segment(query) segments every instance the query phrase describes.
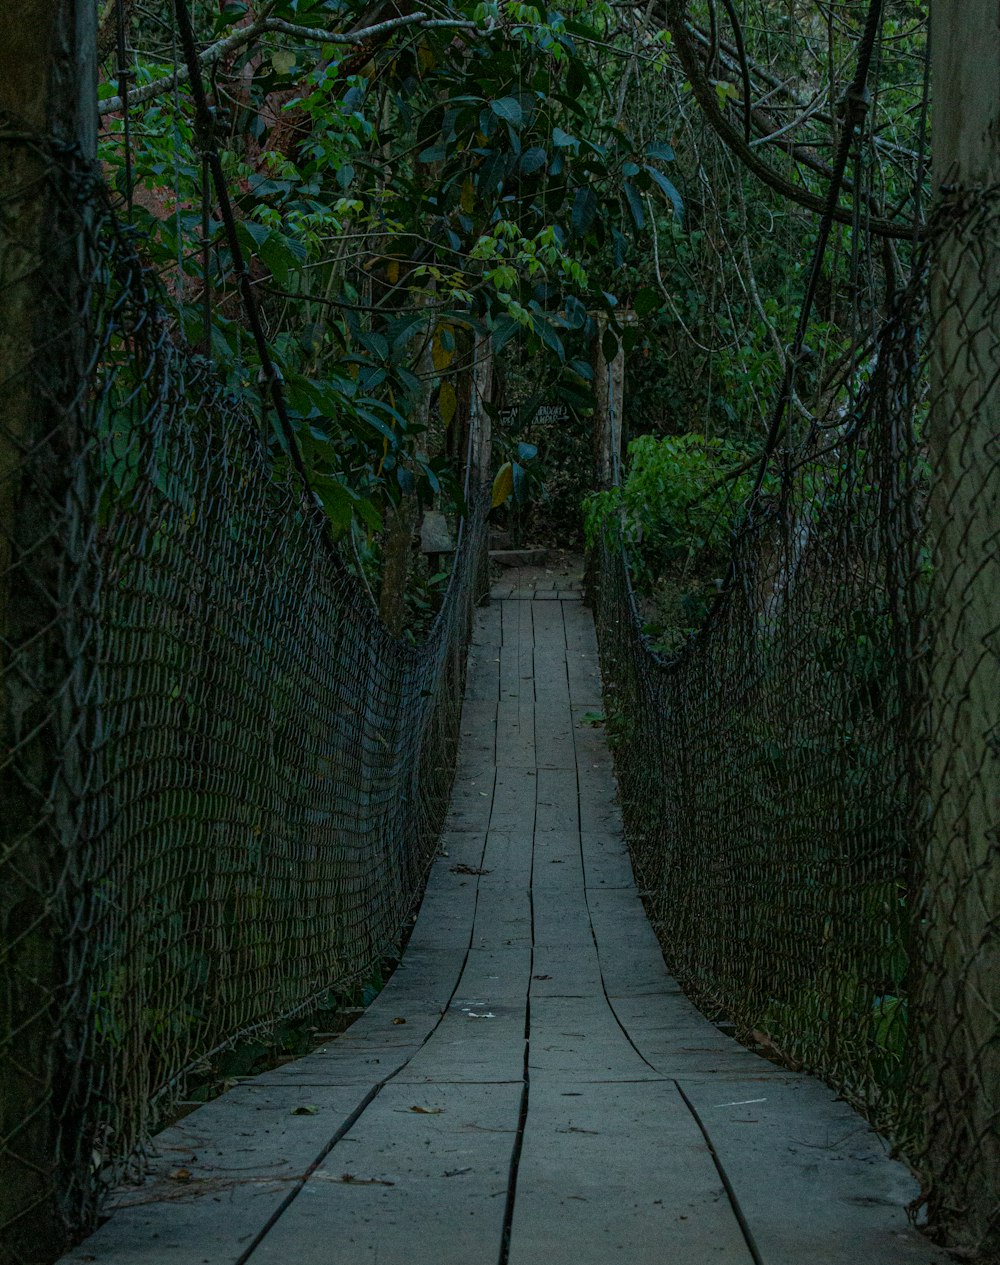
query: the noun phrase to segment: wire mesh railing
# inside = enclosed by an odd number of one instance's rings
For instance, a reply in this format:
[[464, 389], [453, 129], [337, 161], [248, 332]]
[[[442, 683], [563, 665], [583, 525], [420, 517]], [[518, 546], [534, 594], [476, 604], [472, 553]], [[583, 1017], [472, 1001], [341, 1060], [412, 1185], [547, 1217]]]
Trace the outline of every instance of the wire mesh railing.
[[761, 490], [738, 521], [729, 573], [705, 624], [674, 658], [653, 649], [622, 543], [606, 532], [597, 547], [595, 601], [612, 739], [627, 831], [639, 880], [671, 969], [708, 1014], [731, 1021], [742, 1039], [786, 1065], [820, 1074], [888, 1132], [923, 1180], [929, 1229], [976, 1259], [994, 1260], [1000, 1250], [1000, 979], [997, 728], [1000, 717], [1000, 553], [1000, 455], [996, 426], [1000, 352], [998, 196], [982, 189], [939, 206], [925, 249], [851, 386], [831, 393], [810, 426], [790, 427], [762, 471]]
[[278, 469], [259, 418], [175, 342], [158, 292], [84, 163], [13, 131], [3, 138], [14, 178], [0, 197], [4, 371], [0, 389], [0, 629], [2, 708], [0, 863], [0, 1259], [18, 1263], [50, 1260], [93, 1214], [99, 1197], [211, 1053], [313, 1006], [369, 974], [399, 941], [430, 859], [452, 779], [468, 630], [480, 587], [485, 515], [477, 510], [466, 520], [444, 604], [425, 643], [415, 647], [388, 635], [363, 589], [325, 544], [315, 504], [294, 467]]

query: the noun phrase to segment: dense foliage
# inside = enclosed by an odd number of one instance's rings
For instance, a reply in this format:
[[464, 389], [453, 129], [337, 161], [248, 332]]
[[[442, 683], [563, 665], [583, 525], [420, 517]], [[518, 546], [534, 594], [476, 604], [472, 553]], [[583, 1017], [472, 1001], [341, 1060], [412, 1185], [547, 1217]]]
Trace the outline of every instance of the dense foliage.
[[[594, 357], [627, 351], [626, 428], [629, 435], [705, 436], [706, 487], [723, 478], [729, 507], [717, 523], [732, 524], [743, 484], [724, 481], [734, 459], [749, 462], [765, 443], [774, 398], [788, 371], [821, 201], [827, 190], [867, 6], [763, 1], [720, 12], [713, 3], [669, 4], [663, 9], [574, 1], [550, 10], [519, 3], [447, 3], [416, 11], [340, 0], [196, 1], [192, 12], [217, 121], [212, 138], [196, 133], [189, 86], [170, 73], [179, 56], [172, 6], [161, 0], [147, 7], [127, 2], [130, 127], [126, 143], [112, 5], [105, 16], [104, 159], [175, 305], [178, 332], [212, 356], [233, 389], [255, 401], [258, 372], [236, 293], [237, 276], [201, 158], [205, 145], [219, 145], [273, 354], [284, 378], [299, 445], [334, 528], [374, 586], [393, 521], [409, 537], [423, 506], [461, 511], [471, 361], [477, 346], [495, 353], [496, 463], [511, 461], [516, 531], [573, 542], [589, 461], [588, 421]], [[808, 345], [794, 356], [788, 427], [807, 428], [833, 397], [850, 397], [870, 366], [872, 330], [908, 267], [907, 225], [917, 216], [926, 116], [922, 106], [924, 6], [893, 0], [878, 27], [877, 75], [839, 198], [840, 213], [818, 279]], [[656, 586], [656, 507], [647, 522], [636, 493], [629, 517], [647, 543], [637, 578], [648, 591]], [[692, 495], [683, 442], [659, 450], [663, 484]], [[409, 566], [416, 607], [434, 608], [428, 572]], [[533, 424], [540, 404], [568, 405], [559, 433]], [[857, 227], [889, 226], [862, 251]], [[537, 449], [529, 468], [517, 460], [518, 443]], [[718, 567], [709, 555], [696, 568], [703, 577]], [[275, 434], [275, 462], [287, 459]]]

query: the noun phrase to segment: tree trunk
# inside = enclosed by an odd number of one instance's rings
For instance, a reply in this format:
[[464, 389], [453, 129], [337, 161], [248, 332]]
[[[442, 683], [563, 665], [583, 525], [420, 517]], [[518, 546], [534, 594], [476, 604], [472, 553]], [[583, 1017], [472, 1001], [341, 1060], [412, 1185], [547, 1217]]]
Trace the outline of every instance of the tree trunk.
[[410, 572], [416, 512], [416, 499], [414, 495], [401, 492], [398, 504], [388, 510], [383, 535], [379, 598], [379, 609], [382, 620], [393, 635], [401, 636], [405, 621], [405, 595]]
[[81, 1127], [80, 1109], [87, 1087], [80, 1082], [87, 986], [74, 937], [85, 935], [76, 902], [83, 795], [81, 700], [89, 687], [79, 603], [87, 598], [81, 583], [87, 483], [81, 422], [85, 401], [87, 216], [78, 175], [94, 159], [96, 146], [96, 6], [92, 0], [22, 0], [7, 13], [0, 49], [0, 100], [4, 185], [0, 201], [0, 977], [0, 1256], [26, 1263], [48, 1259], [66, 1245], [89, 1184], [91, 1144]]
[[932, 38], [934, 87], [934, 183], [945, 217], [935, 251], [932, 282], [933, 404], [927, 438], [934, 479], [929, 521], [934, 545], [933, 655], [930, 673], [930, 822], [924, 874], [925, 953], [923, 1011], [927, 1065], [927, 1158], [931, 1180], [930, 1217], [952, 1246], [981, 1252], [986, 1260], [1000, 1257], [1000, 938], [997, 912], [1000, 907], [1000, 645], [998, 641], [1000, 476], [997, 434], [1000, 415], [1000, 202], [995, 191], [1000, 175], [1000, 8], [997, 0], [934, 0]]

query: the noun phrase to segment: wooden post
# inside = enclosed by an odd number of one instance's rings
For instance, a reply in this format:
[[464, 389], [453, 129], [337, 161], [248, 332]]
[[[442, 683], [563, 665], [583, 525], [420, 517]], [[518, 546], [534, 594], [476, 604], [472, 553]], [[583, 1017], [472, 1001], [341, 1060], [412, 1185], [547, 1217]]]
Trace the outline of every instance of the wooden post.
[[488, 338], [477, 338], [474, 350], [470, 398], [471, 456], [471, 473], [470, 496], [484, 495], [491, 482], [492, 445], [491, 440], [491, 417], [483, 405], [492, 400], [493, 378], [493, 355]]
[[78, 892], [85, 745], [81, 737], [81, 698], [88, 686], [81, 603], [87, 600], [82, 559], [90, 524], [84, 520], [87, 484], [83, 426], [88, 326], [85, 293], [88, 217], [76, 176], [96, 158], [96, 5], [93, 0], [21, 0], [6, 13], [0, 49], [0, 101], [4, 182], [0, 197], [0, 974], [0, 1256], [27, 1263], [50, 1259], [64, 1249], [90, 1183], [90, 1142], [80, 1125], [82, 1055], [88, 986], [71, 937], [85, 934], [74, 897]]
[[931, 627], [934, 648], [930, 672], [930, 825], [924, 866], [922, 918], [925, 931], [922, 995], [930, 1223], [945, 1234], [947, 1245], [982, 1260], [1000, 1258], [1000, 945], [1000, 749], [997, 708], [1000, 697], [1000, 645], [997, 640], [997, 601], [1000, 590], [1000, 452], [996, 433], [1000, 408], [1000, 201], [996, 192], [1000, 176], [1000, 3], [996, 0], [936, 0], [932, 6], [933, 180], [943, 213], [932, 269], [933, 402], [926, 435], [934, 483], [930, 507], [934, 586]]
[[[620, 478], [623, 453], [623, 433], [622, 414], [623, 410], [625, 355], [624, 348], [619, 340], [616, 353], [610, 362], [605, 357], [603, 345], [604, 336], [607, 330], [607, 319], [603, 314], [597, 318], [597, 330], [592, 345], [592, 357], [595, 403], [593, 432], [595, 477], [597, 487], [603, 489], [616, 485]], [[624, 318], [626, 324], [635, 318], [630, 312]]]

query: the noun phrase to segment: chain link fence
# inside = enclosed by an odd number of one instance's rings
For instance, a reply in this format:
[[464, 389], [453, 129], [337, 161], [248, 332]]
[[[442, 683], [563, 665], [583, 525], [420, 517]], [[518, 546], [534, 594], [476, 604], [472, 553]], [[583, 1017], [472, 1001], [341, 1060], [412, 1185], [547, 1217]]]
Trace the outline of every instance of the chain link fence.
[[429, 863], [451, 783], [471, 614], [481, 588], [485, 515], [477, 511], [465, 522], [444, 605], [425, 643], [416, 647], [388, 636], [362, 586], [325, 546], [311, 495], [293, 470], [277, 473], [262, 421], [226, 391], [206, 364], [177, 347], [158, 291], [87, 171], [66, 154], [11, 133], [2, 138], [13, 178], [0, 196], [3, 328], [0, 394], [0, 685], [2, 704], [0, 876], [0, 1260], [20, 1265], [52, 1259], [93, 1215], [101, 1194], [213, 1053], [324, 1001], [335, 991], [368, 978], [399, 941]]
[[730, 570], [705, 624], [674, 659], [652, 649], [623, 548], [606, 534], [597, 548], [595, 603], [622, 804], [638, 878], [671, 969], [708, 1014], [733, 1024], [739, 1038], [787, 1066], [820, 1074], [888, 1133], [924, 1180], [929, 1229], [977, 1259], [1000, 1260], [1000, 867], [997, 805], [1000, 707], [1000, 525], [998, 195], [994, 191], [939, 209], [928, 248], [851, 383], [828, 395], [811, 424], [790, 425], [736, 531]]

